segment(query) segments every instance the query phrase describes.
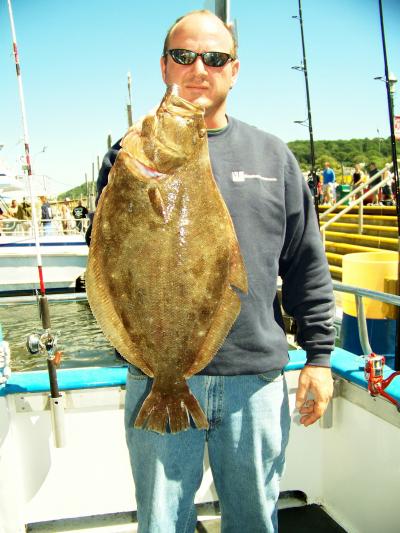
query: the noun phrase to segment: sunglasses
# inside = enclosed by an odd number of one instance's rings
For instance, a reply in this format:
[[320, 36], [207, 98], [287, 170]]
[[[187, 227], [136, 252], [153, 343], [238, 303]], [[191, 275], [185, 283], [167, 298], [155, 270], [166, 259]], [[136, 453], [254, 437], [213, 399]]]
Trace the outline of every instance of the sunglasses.
[[205, 65], [211, 67], [221, 67], [225, 65], [228, 61], [234, 60], [234, 57], [227, 53], [221, 52], [214, 52], [214, 51], [199, 53], [190, 50], [184, 49], [170, 49], [166, 52], [172, 57], [173, 61], [181, 65], [191, 65], [196, 61], [197, 57], [201, 57], [202, 60]]

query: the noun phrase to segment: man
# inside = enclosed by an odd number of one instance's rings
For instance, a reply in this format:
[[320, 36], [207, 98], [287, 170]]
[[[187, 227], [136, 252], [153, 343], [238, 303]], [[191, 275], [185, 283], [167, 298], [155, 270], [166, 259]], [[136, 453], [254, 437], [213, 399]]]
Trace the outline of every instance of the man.
[[335, 174], [332, 168], [330, 168], [330, 163], [325, 161], [325, 167], [322, 173], [323, 180], [323, 184], [324, 202], [326, 204], [331, 205], [335, 203]]
[[[290, 424], [287, 392], [282, 370], [288, 359], [286, 338], [276, 292], [278, 274], [283, 280], [282, 298], [285, 309], [298, 320], [298, 340], [307, 351], [308, 361], [300, 376], [297, 400], [302, 425], [308, 426], [318, 420], [325, 410], [332, 393], [332, 379], [328, 361], [334, 339], [332, 286], [310, 194], [294, 157], [283, 143], [275, 137], [226, 115], [226, 97], [238, 78], [239, 67], [234, 40], [228, 28], [213, 13], [202, 11], [188, 14], [177, 21], [168, 32], [161, 61], [161, 72], [165, 84], [178, 84], [181, 97], [204, 107], [213, 173], [232, 217], [249, 279], [249, 294], [241, 296], [241, 312], [222, 347], [208, 366], [189, 380], [190, 389], [199, 401], [209, 421], [210, 430], [202, 431], [192, 428], [185, 432], [163, 435], [133, 428], [133, 423], [152, 380], [129, 364], [125, 408], [126, 435], [135, 483], [140, 532], [193, 532], [196, 524], [194, 497], [201, 482], [205, 441], [221, 508], [222, 532], [277, 532], [276, 506]], [[108, 174], [120, 147], [118, 142], [105, 157], [98, 179], [98, 196], [107, 182]], [[314, 400], [306, 402], [309, 393], [313, 394]]]
[[[375, 162], [371, 162], [369, 165], [369, 178], [371, 178], [377, 174], [378, 174], [378, 169]], [[380, 205], [379, 202], [379, 194], [380, 188], [379, 188], [373, 193], [372, 198], [372, 204], [375, 205]], [[369, 189], [371, 189], [382, 180], [379, 176], [377, 179], [372, 180], [370, 184], [369, 185]], [[371, 200], [371, 197], [368, 197], [368, 200]]]
[[51, 207], [48, 201], [46, 196], [40, 196], [41, 205], [40, 214], [41, 221], [44, 235], [50, 235], [52, 231], [52, 220], [53, 216]]
[[72, 228], [72, 217], [69, 205], [70, 199], [71, 198], [66, 197], [61, 205], [61, 216], [63, 233], [65, 234], [69, 234]]
[[13, 199], [8, 209], [9, 216], [12, 218], [17, 218], [18, 204], [17, 200]]
[[18, 205], [18, 209], [16, 215], [19, 220], [20, 228], [24, 234], [29, 233], [31, 225], [32, 212], [31, 205], [27, 202], [24, 196], [22, 203]]
[[73, 208], [73, 215], [76, 222], [76, 226], [79, 232], [81, 232], [83, 228], [83, 224], [82, 220], [86, 218], [87, 218], [88, 213], [88, 209], [84, 206], [83, 207], [82, 202], [80, 199], [77, 206]]

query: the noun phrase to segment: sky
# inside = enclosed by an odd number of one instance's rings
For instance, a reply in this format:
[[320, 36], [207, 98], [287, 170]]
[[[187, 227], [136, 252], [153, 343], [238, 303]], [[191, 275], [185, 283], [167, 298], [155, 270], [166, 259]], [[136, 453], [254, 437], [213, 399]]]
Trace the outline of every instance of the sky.
[[[44, 184], [50, 193], [61, 193], [85, 182], [85, 174], [91, 182], [93, 165], [95, 173], [107, 149], [107, 137], [110, 133], [114, 142], [127, 131], [127, 73], [131, 72], [133, 115], [137, 119], [159, 103], [165, 90], [160, 74], [159, 60], [166, 31], [179, 16], [192, 10], [213, 7], [212, 0], [162, 0], [12, 0], [25, 101], [32, 167], [36, 182]], [[314, 136], [314, 140], [388, 137], [390, 133], [385, 83], [373, 78], [384, 75], [384, 69], [378, 0], [302, 0], [302, 9]], [[286, 142], [309, 138], [308, 126], [294, 123], [307, 117], [304, 74], [290, 67], [301, 65], [302, 55], [300, 27], [298, 0], [230, 0], [231, 19], [237, 20], [240, 68], [239, 80], [229, 95], [228, 114], [275, 134]], [[0, 146], [0, 159], [17, 173], [22, 173], [23, 132], [7, 0], [0, 0]], [[400, 78], [400, 0], [382, 0], [383, 7], [389, 70]], [[394, 100], [396, 114], [400, 114], [400, 82]]]

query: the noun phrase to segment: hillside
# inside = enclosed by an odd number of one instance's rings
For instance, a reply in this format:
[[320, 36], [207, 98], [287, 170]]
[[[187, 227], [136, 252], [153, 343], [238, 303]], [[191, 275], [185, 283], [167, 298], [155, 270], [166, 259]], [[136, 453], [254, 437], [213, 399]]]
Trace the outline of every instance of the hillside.
[[[340, 175], [342, 167], [353, 167], [357, 163], [364, 163], [367, 165], [371, 162], [375, 162], [380, 169], [386, 163], [391, 160], [391, 148], [390, 139], [375, 138], [371, 139], [366, 138], [364, 139], [338, 140], [326, 140], [314, 141], [316, 168], [321, 170], [327, 160], [331, 165]], [[288, 143], [289, 148], [291, 149], [300, 165], [303, 170], [308, 170], [311, 164], [310, 145], [309, 141], [293, 141]]]
[[[326, 140], [314, 141], [315, 149], [316, 169], [322, 169], [326, 160], [329, 162], [339, 177], [345, 167], [353, 167], [357, 163], [363, 163], [367, 164], [374, 161], [380, 169], [386, 163], [391, 160], [391, 150], [390, 139], [376, 138], [371, 139], [365, 138], [363, 139], [337, 140]], [[310, 169], [311, 162], [309, 141], [299, 140], [289, 142], [288, 145], [294, 154], [302, 170], [306, 171]], [[73, 199], [86, 198], [87, 194], [86, 182], [83, 184], [67, 191], [58, 196], [58, 200], [62, 200], [66, 197]]]

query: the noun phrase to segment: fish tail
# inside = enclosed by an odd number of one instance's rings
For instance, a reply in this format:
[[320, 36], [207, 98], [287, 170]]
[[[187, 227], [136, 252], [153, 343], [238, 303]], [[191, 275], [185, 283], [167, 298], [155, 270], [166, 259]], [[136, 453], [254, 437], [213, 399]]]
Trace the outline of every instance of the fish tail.
[[153, 388], [141, 407], [134, 424], [135, 428], [148, 430], [163, 434], [167, 431], [167, 424], [171, 433], [175, 433], [189, 429], [190, 425], [190, 416], [198, 429], [208, 429], [208, 421], [200, 405], [195, 397], [190, 391], [185, 381], [177, 391], [171, 393], [163, 392]]

